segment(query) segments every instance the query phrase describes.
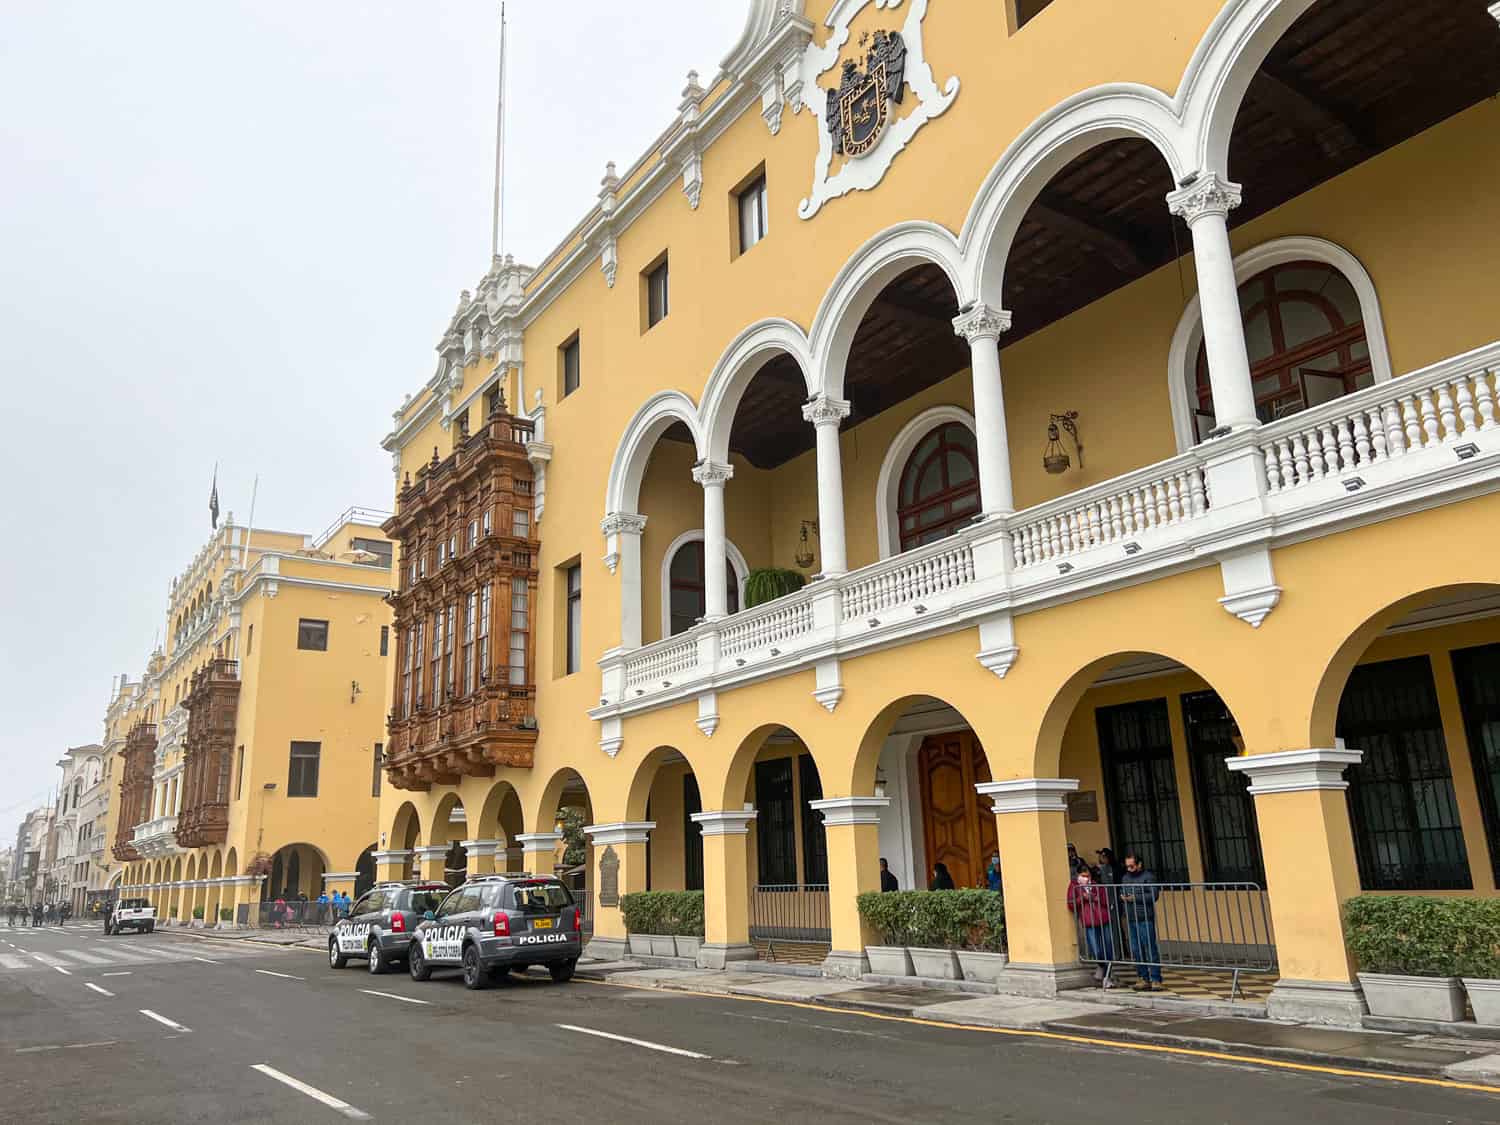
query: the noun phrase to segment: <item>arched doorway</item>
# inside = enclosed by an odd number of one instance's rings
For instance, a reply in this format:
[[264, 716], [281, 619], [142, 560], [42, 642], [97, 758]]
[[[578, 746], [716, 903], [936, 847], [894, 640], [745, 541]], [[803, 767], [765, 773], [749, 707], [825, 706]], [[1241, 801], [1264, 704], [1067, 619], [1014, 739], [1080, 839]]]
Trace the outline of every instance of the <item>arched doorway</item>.
[[945, 538], [972, 521], [980, 507], [977, 440], [972, 428], [959, 421], [948, 421], [937, 425], [921, 439], [907, 460], [901, 474], [897, 497], [897, 525], [900, 547], [904, 551]]
[[[691, 628], [707, 614], [707, 590], [703, 533], [699, 530], [685, 533], [668, 548], [663, 565], [663, 636], [674, 636]], [[725, 576], [727, 612], [734, 614], [741, 608], [741, 597], [748, 568], [743, 556], [733, 544], [728, 543]]]
[[376, 879], [376, 868], [374, 859], [375, 845], [372, 844], [361, 852], [356, 862], [355, 869], [356, 875], [353, 894], [356, 899], [363, 896], [374, 884]]

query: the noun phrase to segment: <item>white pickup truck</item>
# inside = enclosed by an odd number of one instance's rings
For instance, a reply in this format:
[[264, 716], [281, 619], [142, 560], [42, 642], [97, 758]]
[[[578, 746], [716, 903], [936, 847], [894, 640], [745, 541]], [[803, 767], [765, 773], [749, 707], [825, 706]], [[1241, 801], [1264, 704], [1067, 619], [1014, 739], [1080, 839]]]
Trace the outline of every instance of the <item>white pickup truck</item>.
[[154, 907], [144, 898], [127, 898], [118, 900], [112, 907], [105, 920], [105, 935], [112, 935], [128, 929], [149, 933], [154, 931], [155, 917]]

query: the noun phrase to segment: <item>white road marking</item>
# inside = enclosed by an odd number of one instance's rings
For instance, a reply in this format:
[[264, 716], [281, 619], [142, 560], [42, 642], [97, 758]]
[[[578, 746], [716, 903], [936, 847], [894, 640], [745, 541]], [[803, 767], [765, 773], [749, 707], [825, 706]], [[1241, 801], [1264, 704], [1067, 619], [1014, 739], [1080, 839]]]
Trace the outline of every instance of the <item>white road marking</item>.
[[370, 1115], [343, 1101], [284, 1073], [266, 1064], [252, 1064], [253, 1069], [296, 1090], [352, 1119], [361, 1120], [370, 1120]]
[[193, 956], [190, 959], [197, 961], [210, 964], [219, 964], [220, 962], [203, 957]]
[[712, 1056], [648, 1041], [573, 1025], [557, 1024], [558, 1028], [597, 1037], [626, 1043], [648, 1049], [694, 1059], [710, 1060]]
[[112, 963], [107, 959], [96, 955], [75, 950], [62, 951], [63, 955], [69, 957], [86, 964], [94, 965], [107, 964]]
[[139, 1009], [140, 1013], [180, 1033], [190, 1033], [191, 1029], [175, 1022], [153, 1011], [146, 1009]]
[[53, 965], [52, 967], [62, 975], [72, 975], [72, 971], [60, 965]]
[[93, 1042], [59, 1045], [36, 1046], [16, 1049], [16, 1053], [33, 1053], [66, 1049], [77, 1049], [115, 1045], [117, 1041], [100, 1041]]
[[281, 978], [299, 981], [305, 981], [306, 978], [262, 969], [257, 969], [253, 971], [263, 975], [268, 975]]
[[5, 954], [0, 954], [0, 968], [10, 969], [12, 970], [17, 969], [28, 968], [29, 964], [22, 957]]
[[132, 975], [131, 971], [116, 971], [114, 972], [108, 972], [101, 974], [102, 976], [109, 977]]
[[380, 991], [365, 989], [358, 990], [367, 994], [391, 999], [417, 1005], [430, 1005], [432, 1002]]
[[85, 982], [85, 987], [90, 989], [104, 996], [113, 998], [115, 994], [92, 982]]

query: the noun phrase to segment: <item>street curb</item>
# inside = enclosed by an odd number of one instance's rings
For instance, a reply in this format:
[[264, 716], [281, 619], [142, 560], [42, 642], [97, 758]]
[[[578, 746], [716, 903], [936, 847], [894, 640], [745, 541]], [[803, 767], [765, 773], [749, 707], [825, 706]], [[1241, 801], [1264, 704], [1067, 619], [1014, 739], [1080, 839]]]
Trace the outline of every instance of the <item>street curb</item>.
[[270, 941], [264, 939], [252, 937], [231, 937], [226, 934], [205, 930], [198, 931], [186, 931], [187, 936], [228, 943], [249, 944], [270, 948], [287, 949], [298, 949], [314, 952], [322, 952], [321, 948], [315, 949], [300, 942], [289, 943]]
[[[1102, 1029], [1063, 1020], [1048, 1022], [1033, 1028], [1007, 1028], [995, 1023], [965, 1023], [959, 1018], [940, 1021], [961, 1029], [1046, 1033], [1083, 1037], [1103, 1043], [1132, 1044], [1169, 1047], [1235, 1056], [1253, 1064], [1254, 1057], [1337, 1068], [1374, 1075], [1384, 1072], [1453, 1082], [1443, 1067], [1402, 1060], [1353, 1057], [1297, 1048], [1238, 1043], [1199, 1037], [1173, 1035], [1128, 1028]], [[865, 1014], [924, 1019], [913, 1014], [915, 1009], [862, 1003], [856, 998], [836, 995], [789, 1001]], [[679, 988], [669, 982], [631, 982], [628, 987], [674, 991], [702, 991], [698, 989]], [[606, 983], [615, 974], [579, 970], [577, 978]], [[723, 994], [753, 1000], [771, 999], [740, 988], [730, 988]], [[1476, 1076], [1462, 1081], [1500, 1088], [1500, 1080]]]

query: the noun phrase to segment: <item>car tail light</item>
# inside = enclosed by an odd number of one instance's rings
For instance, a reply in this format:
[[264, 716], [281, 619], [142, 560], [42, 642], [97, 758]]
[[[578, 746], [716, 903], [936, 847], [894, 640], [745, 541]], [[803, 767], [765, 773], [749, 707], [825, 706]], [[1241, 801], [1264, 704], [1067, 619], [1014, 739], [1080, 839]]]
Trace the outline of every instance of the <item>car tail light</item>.
[[578, 933], [582, 933], [582, 918], [581, 909], [575, 908], [573, 928], [574, 932]]
[[402, 933], [406, 932], [406, 922], [403, 911], [394, 911], [392, 917], [392, 931], [396, 933]]
[[497, 937], [503, 937], [510, 936], [511, 932], [507, 915], [502, 911], [496, 911], [494, 915], [493, 928], [493, 934]]

